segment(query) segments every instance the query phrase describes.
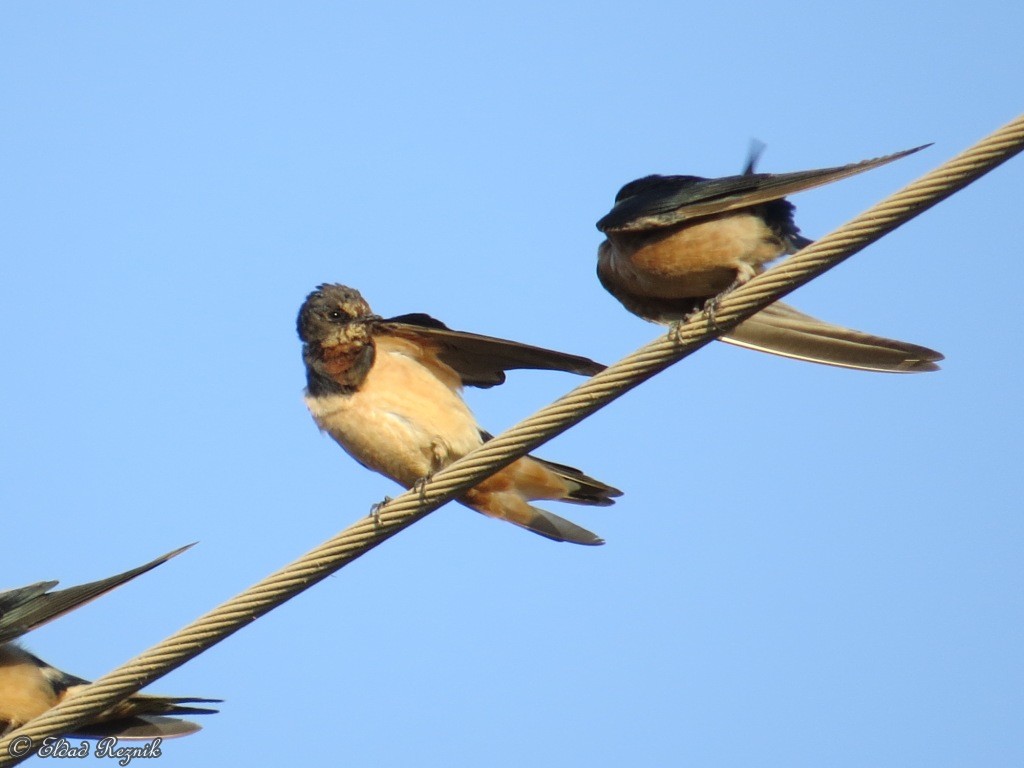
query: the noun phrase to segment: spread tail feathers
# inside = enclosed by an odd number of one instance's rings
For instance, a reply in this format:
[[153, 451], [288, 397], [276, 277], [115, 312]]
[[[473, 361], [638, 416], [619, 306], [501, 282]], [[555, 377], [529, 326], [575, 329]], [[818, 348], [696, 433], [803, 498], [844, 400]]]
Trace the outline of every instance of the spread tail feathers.
[[943, 355], [928, 348], [872, 335], [823, 322], [800, 312], [780, 302], [776, 302], [734, 328], [721, 341], [744, 347], [791, 358], [835, 366], [879, 372], [912, 373], [938, 370], [936, 362], [943, 359]]
[[[594, 506], [607, 506], [614, 503], [614, 498], [622, 495], [621, 491], [588, 476], [575, 468], [543, 460], [531, 455], [521, 458], [468, 491], [460, 501], [483, 514], [507, 521], [550, 539], [586, 545], [600, 545], [605, 541], [595, 534], [563, 518], [528, 504], [528, 500], [547, 499]], [[480, 433], [485, 442], [492, 437], [485, 432]]]
[[567, 496], [558, 496], [558, 500], [585, 505], [606, 506], [614, 504], [614, 498], [622, 496], [622, 491], [599, 481], [570, 466], [563, 465], [530, 456], [529, 459], [541, 465], [554, 474], [565, 483]]

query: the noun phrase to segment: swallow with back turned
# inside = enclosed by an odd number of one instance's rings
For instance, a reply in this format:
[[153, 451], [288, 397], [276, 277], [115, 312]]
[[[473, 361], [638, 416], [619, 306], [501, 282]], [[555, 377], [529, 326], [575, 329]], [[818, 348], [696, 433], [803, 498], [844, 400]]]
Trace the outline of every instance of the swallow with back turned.
[[[490, 387], [504, 382], [506, 370], [525, 368], [556, 370], [591, 376], [605, 367], [592, 360], [510, 341], [452, 330], [426, 314], [409, 314], [387, 319], [374, 315], [359, 291], [337, 284], [323, 284], [306, 298], [297, 321], [307, 376], [306, 403], [316, 423], [358, 462], [408, 488], [483, 444], [490, 436], [480, 428], [461, 395], [462, 386]], [[526, 455], [467, 491], [458, 501], [483, 514], [508, 521], [551, 539], [589, 545], [604, 543], [598, 536], [564, 519], [527, 503], [534, 500], [557, 500], [586, 505], [609, 506], [621, 492], [574, 469]]]
[[[867, 171], [925, 148], [921, 147], [874, 159], [833, 168], [781, 174], [754, 173], [754, 154], [742, 175], [711, 179], [694, 176], [648, 176], [626, 184], [616, 196], [614, 208], [596, 224], [607, 239], [599, 245], [597, 273], [602, 285], [631, 312], [653, 322], [672, 324], [714, 305], [714, 300], [763, 271], [767, 263], [809, 245], [793, 221], [794, 205], [783, 197]], [[812, 318], [778, 301], [719, 337], [723, 342], [810, 362], [873, 371], [906, 373], [936, 370], [943, 356], [934, 350], [841, 327]]]
[[[28, 632], [83, 605], [163, 563], [188, 549], [190, 545], [169, 553], [141, 566], [105, 579], [61, 590], [51, 591], [59, 582], [53, 581], [42, 582], [0, 593], [0, 735], [20, 727], [89, 684], [86, 680], [59, 670], [25, 650], [13, 641]], [[175, 717], [179, 715], [209, 714], [217, 711], [188, 705], [220, 702], [215, 699], [170, 697], [136, 694], [100, 713], [89, 723], [80, 726], [70, 735], [88, 738], [111, 736], [127, 739], [150, 739], [185, 735], [200, 730], [200, 725]]]

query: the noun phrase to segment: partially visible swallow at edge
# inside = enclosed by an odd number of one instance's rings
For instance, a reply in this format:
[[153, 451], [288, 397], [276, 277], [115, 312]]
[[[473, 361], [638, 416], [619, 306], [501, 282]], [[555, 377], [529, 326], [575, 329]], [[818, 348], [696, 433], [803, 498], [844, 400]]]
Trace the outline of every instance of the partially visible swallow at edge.
[[[52, 592], [58, 581], [45, 581], [0, 593], [0, 735], [18, 728], [72, 695], [88, 681], [55, 668], [27, 651], [13, 641], [28, 632], [83, 605], [163, 563], [188, 549], [191, 545], [169, 553], [141, 566], [105, 579]], [[78, 727], [71, 736], [90, 738], [110, 736], [126, 739], [150, 739], [185, 735], [201, 729], [197, 724], [168, 715], [211, 714], [217, 710], [186, 705], [201, 703], [217, 703], [216, 699], [181, 698], [136, 694], [97, 715], [92, 722]]]
[[[793, 218], [795, 206], [783, 197], [867, 171], [923, 149], [917, 148], [844, 166], [782, 174], [754, 173], [756, 155], [752, 155], [743, 174], [713, 179], [694, 176], [648, 176], [626, 184], [617, 194], [613, 209], [596, 224], [607, 239], [599, 245], [597, 273], [602, 285], [631, 312], [653, 322], [669, 324], [689, 318], [732, 289], [765, 270], [765, 264], [809, 245], [813, 241], [801, 236]], [[818, 320], [777, 301], [720, 337], [723, 342], [810, 362], [871, 371], [905, 373], [936, 370], [943, 355], [925, 347], [863, 333]]]
[[18, 637], [89, 602], [170, 560], [194, 545], [189, 545], [161, 556], [143, 565], [108, 578], [56, 591], [50, 591], [60, 582], [56, 581], [40, 582], [21, 588], [0, 592], [0, 643], [5, 643]]
[[[490, 437], [479, 426], [460, 394], [462, 386], [489, 387], [503, 383], [506, 370], [525, 368], [556, 370], [591, 376], [605, 367], [589, 359], [496, 338], [452, 330], [428, 315], [416, 313], [385, 319], [373, 314], [358, 290], [337, 284], [323, 284], [307, 297], [299, 312], [297, 324], [307, 376], [306, 403], [317, 425], [363, 466], [380, 473], [408, 489], [484, 443]], [[608, 506], [622, 492], [571, 468], [526, 455], [467, 491], [458, 501], [480, 513], [516, 524], [550, 539], [588, 545], [603, 544], [603, 540], [588, 530], [528, 503], [534, 500], [558, 500], [585, 505]]]

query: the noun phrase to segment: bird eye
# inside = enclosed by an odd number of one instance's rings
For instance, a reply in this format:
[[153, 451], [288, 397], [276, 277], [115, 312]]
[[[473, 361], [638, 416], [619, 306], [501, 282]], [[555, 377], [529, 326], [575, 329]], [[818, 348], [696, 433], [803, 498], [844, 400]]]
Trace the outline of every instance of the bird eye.
[[329, 319], [334, 320], [341, 320], [345, 319], [344, 313], [339, 309], [333, 309], [328, 312]]

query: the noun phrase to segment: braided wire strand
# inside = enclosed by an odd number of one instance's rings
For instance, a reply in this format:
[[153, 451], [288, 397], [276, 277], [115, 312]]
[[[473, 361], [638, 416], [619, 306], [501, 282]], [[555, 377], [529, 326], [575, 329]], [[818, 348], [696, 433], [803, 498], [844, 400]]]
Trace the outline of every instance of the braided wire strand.
[[441, 471], [420, 487], [403, 493], [290, 564], [237, 595], [24, 726], [0, 739], [0, 768], [18, 764], [32, 753], [33, 749], [11, 749], [13, 744], [38, 746], [45, 737], [65, 733], [213, 646], [259, 617], [333, 573], [493, 473], [592, 414], [605, 405], [716, 338], [761, 309], [819, 275], [927, 209], [956, 192], [1024, 149], [1024, 114], [939, 167], [806, 248], [782, 264], [758, 276], [721, 299], [712, 326], [706, 317], [695, 317], [616, 363], [548, 406]]

